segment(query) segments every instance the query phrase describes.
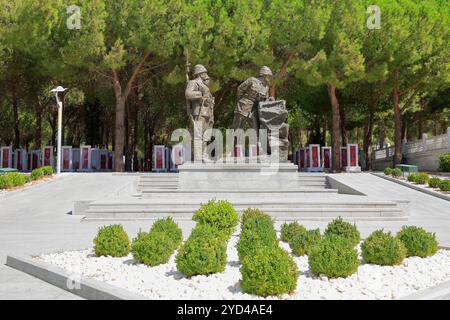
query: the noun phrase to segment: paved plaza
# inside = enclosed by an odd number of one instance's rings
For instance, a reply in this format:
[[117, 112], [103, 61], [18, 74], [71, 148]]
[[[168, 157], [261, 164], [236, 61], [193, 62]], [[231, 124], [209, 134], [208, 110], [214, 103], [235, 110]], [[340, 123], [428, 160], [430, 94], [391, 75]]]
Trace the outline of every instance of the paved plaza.
[[[116, 194], [135, 183], [137, 176], [131, 174], [93, 173], [63, 174], [52, 180], [26, 189], [0, 195], [0, 299], [79, 299], [78, 297], [4, 265], [8, 253], [37, 254], [69, 250], [76, 250], [91, 247], [93, 238], [99, 226], [114, 222], [88, 221], [81, 221], [81, 217], [69, 214], [73, 208], [73, 201], [83, 199], [96, 199]], [[377, 177], [368, 173], [359, 174], [339, 174], [332, 177], [372, 197], [382, 199], [388, 195], [410, 201], [410, 221], [392, 221], [386, 222], [364, 221], [356, 222], [363, 238], [377, 228], [396, 231], [404, 224], [421, 226], [435, 233], [442, 246], [450, 246], [450, 203], [446, 201]], [[151, 221], [141, 220], [139, 221], [121, 221], [121, 223], [132, 238], [140, 229], [149, 229]], [[308, 228], [319, 227], [323, 230], [328, 222], [300, 221]], [[190, 221], [178, 221], [186, 236], [195, 223]], [[275, 225], [279, 227], [280, 221]]]

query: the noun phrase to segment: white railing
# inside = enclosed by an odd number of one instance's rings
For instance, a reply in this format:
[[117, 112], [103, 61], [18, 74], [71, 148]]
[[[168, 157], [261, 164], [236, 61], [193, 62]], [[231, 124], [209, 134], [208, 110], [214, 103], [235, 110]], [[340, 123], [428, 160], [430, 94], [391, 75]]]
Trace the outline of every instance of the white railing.
[[[403, 155], [413, 154], [416, 153], [436, 150], [441, 149], [447, 149], [450, 153], [450, 127], [449, 127], [446, 134], [441, 135], [430, 138], [428, 138], [427, 134], [423, 134], [421, 140], [413, 141], [404, 143], [403, 148]], [[385, 148], [373, 151], [373, 160], [386, 159], [392, 157], [394, 154], [394, 146]]]

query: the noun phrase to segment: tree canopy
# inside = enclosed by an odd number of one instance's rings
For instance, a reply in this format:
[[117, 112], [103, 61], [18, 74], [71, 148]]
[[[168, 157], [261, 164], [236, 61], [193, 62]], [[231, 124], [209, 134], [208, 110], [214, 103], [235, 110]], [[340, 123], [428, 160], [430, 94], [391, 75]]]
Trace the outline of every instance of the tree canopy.
[[[230, 127], [236, 102], [236, 88], [245, 78], [256, 75], [261, 65], [268, 65], [276, 74], [270, 87], [272, 96], [286, 100], [289, 111], [290, 139], [292, 148], [314, 142], [333, 145], [334, 151], [334, 169], [339, 165], [339, 145], [349, 142], [361, 143], [368, 163], [370, 151], [376, 146], [395, 144], [396, 162], [401, 161], [402, 139], [415, 139], [423, 133], [440, 134], [449, 126], [450, 38], [449, 1], [389, 0], [376, 1], [380, 16], [373, 16], [372, 1], [282, 0], [216, 0], [79, 0], [75, 2], [66, 0], [0, 0], [0, 144], [33, 149], [56, 144], [56, 106], [49, 90], [58, 84], [71, 88], [66, 95], [63, 125], [64, 143], [74, 145], [84, 144], [113, 149], [116, 156], [116, 171], [130, 170], [134, 161], [142, 157], [148, 165], [153, 144], [168, 143], [171, 130], [186, 126], [184, 94], [186, 58], [191, 65], [199, 63], [205, 65], [211, 78], [211, 90], [216, 98], [215, 126], [224, 129]], [[368, 19], [379, 19], [379, 27], [371, 28]]]

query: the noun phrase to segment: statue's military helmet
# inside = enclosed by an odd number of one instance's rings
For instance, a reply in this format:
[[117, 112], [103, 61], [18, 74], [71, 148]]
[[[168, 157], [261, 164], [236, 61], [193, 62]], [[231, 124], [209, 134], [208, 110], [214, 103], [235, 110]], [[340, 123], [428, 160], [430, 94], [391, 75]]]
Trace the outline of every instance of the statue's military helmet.
[[260, 76], [273, 76], [273, 74], [270, 68], [266, 66], [263, 66], [260, 70]]
[[200, 74], [208, 72], [207, 71], [207, 70], [203, 65], [199, 64], [197, 65], [195, 65], [193, 73], [194, 76], [196, 76]]

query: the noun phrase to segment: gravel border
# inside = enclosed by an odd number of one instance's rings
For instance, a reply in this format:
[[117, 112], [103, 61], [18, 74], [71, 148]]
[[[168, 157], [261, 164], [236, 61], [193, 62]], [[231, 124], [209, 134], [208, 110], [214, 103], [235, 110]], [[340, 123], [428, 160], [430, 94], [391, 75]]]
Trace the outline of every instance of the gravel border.
[[[79, 286], [73, 289], [69, 288], [68, 283], [74, 281], [71, 275], [65, 270], [45, 262], [34, 260], [31, 256], [23, 255], [8, 255], [6, 265], [10, 267], [36, 277], [57, 287], [89, 300], [148, 300], [148, 298], [113, 285], [101, 281], [80, 276], [76, 280]], [[450, 280], [432, 287], [428, 288], [398, 299], [399, 300], [450, 300]], [[439, 246], [439, 249], [450, 250], [450, 247], [445, 247]]]
[[442, 193], [420, 187], [410, 183], [397, 179], [387, 176], [382, 173], [377, 173], [371, 172], [371, 174], [378, 177], [404, 186], [427, 194], [433, 196], [440, 198], [444, 200], [450, 201], [450, 196], [448, 195], [442, 194]]
[[[142, 296], [123, 289], [94, 279], [90, 279], [81, 276], [75, 279], [64, 269], [39, 261], [34, 260], [25, 255], [8, 255], [6, 265], [10, 267], [28, 274], [69, 292], [76, 295], [89, 300], [146, 300], [146, 298]], [[69, 288], [69, 283], [72, 284], [74, 288]]]

